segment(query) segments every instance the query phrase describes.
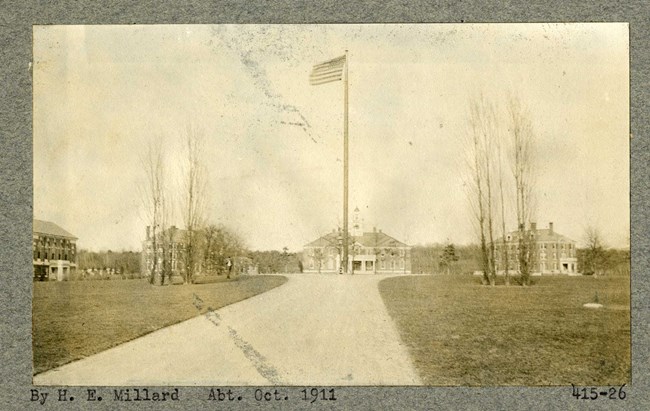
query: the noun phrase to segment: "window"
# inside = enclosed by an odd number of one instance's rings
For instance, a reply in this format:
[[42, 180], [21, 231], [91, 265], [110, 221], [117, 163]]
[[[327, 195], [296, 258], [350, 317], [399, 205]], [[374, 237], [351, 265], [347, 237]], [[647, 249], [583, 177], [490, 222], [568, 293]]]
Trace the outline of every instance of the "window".
[[404, 259], [401, 259], [400, 262], [400, 269], [404, 269], [404, 265], [405, 263]]
[[385, 269], [385, 261], [383, 260], [381, 260], [380, 264], [380, 268], [383, 269]]

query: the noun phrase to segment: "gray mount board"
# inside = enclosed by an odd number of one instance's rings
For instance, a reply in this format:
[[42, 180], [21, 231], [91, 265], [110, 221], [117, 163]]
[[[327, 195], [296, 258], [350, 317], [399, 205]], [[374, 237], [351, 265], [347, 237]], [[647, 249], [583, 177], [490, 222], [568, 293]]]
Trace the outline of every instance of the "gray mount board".
[[[392, 388], [370, 387], [338, 389], [339, 400], [332, 406], [337, 409], [584, 409], [646, 409], [650, 406], [648, 376], [648, 277], [648, 204], [650, 197], [647, 186], [649, 157], [647, 90], [650, 62], [647, 2], [616, 4], [608, 1], [531, 3], [527, 2], [473, 2], [435, 4], [431, 2], [359, 2], [343, 5], [339, 2], [329, 0], [302, 4], [285, 1], [260, 2], [190, 1], [179, 3], [108, 1], [99, 5], [88, 2], [4, 2], [0, 12], [2, 19], [3, 57], [0, 61], [3, 81], [0, 117], [2, 126], [0, 171], [1, 178], [0, 228], [4, 234], [0, 269], [1, 275], [0, 300], [3, 309], [2, 329], [0, 409], [32, 408], [29, 400], [31, 385], [31, 274], [29, 245], [32, 220], [32, 113], [31, 94], [32, 24], [280, 23], [497, 22], [564, 22], [609, 21], [630, 23], [631, 98], [631, 213], [633, 374], [626, 401], [617, 403], [598, 401], [585, 403], [572, 398], [570, 387], [539, 388], [531, 387], [493, 388]], [[215, 409], [215, 405], [205, 401], [205, 388], [182, 388], [184, 401], [165, 404], [166, 409]], [[84, 400], [71, 403], [47, 403], [50, 409], [91, 409]], [[112, 409], [116, 406], [109, 401], [91, 406], [98, 409]], [[248, 399], [238, 404], [237, 409], [248, 409], [256, 401]], [[294, 402], [283, 408], [304, 408], [303, 404]], [[244, 390], [247, 399], [253, 398], [253, 387]], [[273, 408], [282, 406], [271, 403], [266, 405]]]

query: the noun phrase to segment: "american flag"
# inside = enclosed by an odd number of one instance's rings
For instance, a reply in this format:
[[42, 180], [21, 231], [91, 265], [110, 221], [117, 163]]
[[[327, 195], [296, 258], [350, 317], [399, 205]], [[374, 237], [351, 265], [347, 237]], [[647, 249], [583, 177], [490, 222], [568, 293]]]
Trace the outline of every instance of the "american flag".
[[311, 85], [318, 85], [341, 80], [343, 76], [343, 71], [346, 61], [346, 56], [344, 55], [316, 65], [313, 68], [309, 78]]

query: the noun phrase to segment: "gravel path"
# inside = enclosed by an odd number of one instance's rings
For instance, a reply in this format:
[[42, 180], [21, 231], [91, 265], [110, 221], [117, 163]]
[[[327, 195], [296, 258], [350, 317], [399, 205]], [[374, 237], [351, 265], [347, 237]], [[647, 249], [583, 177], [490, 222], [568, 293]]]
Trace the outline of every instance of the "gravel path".
[[34, 385], [318, 385], [417, 385], [421, 384], [393, 323], [386, 311], [376, 285], [385, 276], [353, 275], [287, 275], [289, 281], [282, 286], [246, 300], [160, 330], [103, 352], [35, 376]]

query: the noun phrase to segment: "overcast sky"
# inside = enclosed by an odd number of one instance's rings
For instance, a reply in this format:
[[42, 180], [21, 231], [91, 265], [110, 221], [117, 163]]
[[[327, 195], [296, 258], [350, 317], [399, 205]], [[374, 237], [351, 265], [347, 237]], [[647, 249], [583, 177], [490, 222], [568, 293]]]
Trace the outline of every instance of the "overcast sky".
[[139, 191], [144, 181], [140, 156], [151, 139], [163, 139], [169, 159], [170, 181], [178, 182], [183, 134], [188, 124], [204, 131], [207, 141], [204, 158], [208, 167], [209, 220], [229, 226], [241, 234], [252, 249], [281, 249], [284, 245], [295, 251], [319, 236], [342, 224], [342, 170], [343, 82], [310, 87], [308, 78], [312, 65], [349, 52], [350, 211], [359, 206], [367, 231], [374, 226], [411, 245], [438, 242], [471, 243], [475, 239], [463, 183], [463, 150], [469, 101], [479, 93], [502, 107], [509, 93], [518, 96], [531, 113], [537, 154], [537, 224], [544, 229], [553, 220], [555, 230], [580, 242], [586, 225], [599, 226], [609, 246], [629, 246], [629, 71], [628, 28], [626, 24], [376, 25], [67, 26], [35, 26], [34, 31], [34, 217], [52, 221], [79, 237], [78, 247], [92, 249], [139, 249], [147, 223]]

